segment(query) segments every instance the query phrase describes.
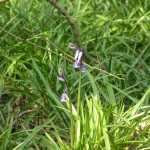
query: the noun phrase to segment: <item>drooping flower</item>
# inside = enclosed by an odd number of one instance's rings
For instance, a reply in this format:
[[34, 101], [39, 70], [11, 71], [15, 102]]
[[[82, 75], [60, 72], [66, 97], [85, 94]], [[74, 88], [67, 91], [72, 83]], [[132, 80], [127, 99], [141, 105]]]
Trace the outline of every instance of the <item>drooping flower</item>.
[[73, 67], [76, 69], [79, 69], [80, 68], [82, 64], [82, 59], [83, 53], [84, 52], [80, 51], [77, 50], [75, 54], [75, 58], [74, 56], [75, 59]]
[[82, 64], [80, 67], [80, 71], [82, 72], [86, 72], [87, 68], [87, 65], [86, 64]]
[[60, 69], [57, 77], [58, 80], [64, 82], [63, 87], [64, 85], [64, 88], [63, 92], [60, 97], [60, 101], [63, 102], [67, 102], [69, 99], [68, 95], [67, 84], [64, 72], [62, 69]]
[[83, 49], [78, 47], [76, 44], [70, 43], [69, 45], [69, 49], [70, 48], [74, 50], [75, 50], [74, 61], [73, 67], [77, 70], [83, 72], [85, 72], [87, 68], [88, 67], [84, 64], [83, 64], [82, 60], [83, 62]]
[[63, 102], [67, 102], [69, 99], [67, 92], [67, 91], [66, 87], [60, 98], [60, 101]]
[[65, 82], [65, 77], [63, 72], [61, 73], [57, 76], [57, 78], [58, 80], [64, 82]]
[[[74, 59], [77, 60], [80, 52], [80, 50], [76, 50], [75, 54]], [[80, 55], [81, 55], [81, 54], [80, 53]]]

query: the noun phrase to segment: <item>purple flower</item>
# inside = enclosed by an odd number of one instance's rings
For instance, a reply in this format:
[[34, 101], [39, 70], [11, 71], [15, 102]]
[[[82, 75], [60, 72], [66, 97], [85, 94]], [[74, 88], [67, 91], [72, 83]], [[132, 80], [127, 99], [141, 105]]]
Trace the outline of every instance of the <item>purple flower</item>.
[[60, 98], [60, 101], [63, 102], [67, 102], [69, 99], [67, 92], [67, 90], [65, 89]]
[[74, 68], [81, 71], [81, 72], [85, 72], [87, 68], [87, 66], [86, 65], [82, 63], [82, 58], [83, 60], [82, 56], [83, 58], [83, 52], [78, 50], [77, 50], [75, 54], [75, 61], [73, 65]]
[[75, 70], [76, 69], [80, 68], [81, 63], [82, 65], [82, 60], [83, 52], [79, 50], [77, 50], [74, 57], [75, 60], [74, 65]]
[[76, 45], [77, 44], [70, 43], [69, 45], [69, 49], [70, 48], [74, 50], [75, 50], [74, 61], [73, 67], [77, 70], [80, 70], [81, 72], [85, 72], [87, 68], [87, 66], [86, 65], [82, 63], [83, 57], [83, 50]]
[[58, 75], [57, 79], [60, 81], [66, 82], [65, 81], [65, 79], [63, 73], [62, 75]]
[[87, 69], [87, 65], [83, 64], [80, 66], [80, 70], [81, 72], [85, 72]]
[[76, 69], [80, 69], [81, 65], [81, 64], [76, 61], [75, 61], [73, 65], [74, 68]]
[[77, 50], [75, 54], [75, 57], [74, 57], [76, 61], [81, 62], [82, 62], [83, 52], [79, 50]]
[[81, 72], [85, 72], [87, 69], [87, 65], [83, 64], [78, 64], [75, 62], [73, 66], [76, 70], [80, 70]]
[[57, 78], [59, 81], [65, 82], [65, 77], [64, 72], [60, 70], [58, 75]]

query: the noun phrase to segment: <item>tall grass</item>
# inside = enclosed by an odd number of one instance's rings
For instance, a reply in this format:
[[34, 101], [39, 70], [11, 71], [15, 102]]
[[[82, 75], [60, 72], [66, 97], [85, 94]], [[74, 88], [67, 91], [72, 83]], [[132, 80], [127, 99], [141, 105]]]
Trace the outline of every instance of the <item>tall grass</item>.
[[[149, 42], [150, 32], [150, 19], [150, 0], [128, 0], [124, 1], [106, 0], [92, 0], [60, 1], [61, 4], [77, 22], [80, 28], [80, 39], [84, 49], [85, 57], [84, 59], [88, 66], [88, 70], [84, 73], [77, 72], [72, 68], [73, 58], [73, 53], [68, 47], [68, 43], [73, 42], [74, 36], [71, 31], [70, 25], [63, 15], [45, 0], [41, 1], [37, 0], [9, 0], [5, 2], [0, 2], [0, 149], [5, 150], [41, 149], [58, 150], [82, 149], [89, 150], [140, 150], [150, 149], [150, 124], [149, 120], [150, 80], [149, 76], [150, 72], [150, 46]], [[63, 69], [66, 74], [69, 97], [68, 103], [61, 103], [59, 98], [63, 88], [62, 84], [56, 79], [59, 68]]]

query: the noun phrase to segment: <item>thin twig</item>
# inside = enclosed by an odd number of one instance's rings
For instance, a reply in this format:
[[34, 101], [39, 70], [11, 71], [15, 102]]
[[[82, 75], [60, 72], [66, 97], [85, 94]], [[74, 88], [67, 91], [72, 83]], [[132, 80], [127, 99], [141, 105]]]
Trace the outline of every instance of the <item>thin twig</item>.
[[59, 4], [57, 0], [49, 0], [49, 1], [51, 4], [52, 5], [65, 17], [71, 27], [75, 42], [78, 46], [79, 47], [81, 47], [80, 36], [80, 32], [79, 27], [77, 23], [73, 17], [69, 15], [69, 12], [65, 9], [64, 8], [64, 7]]
[[0, 4], [6, 2], [8, 0], [0, 0]]

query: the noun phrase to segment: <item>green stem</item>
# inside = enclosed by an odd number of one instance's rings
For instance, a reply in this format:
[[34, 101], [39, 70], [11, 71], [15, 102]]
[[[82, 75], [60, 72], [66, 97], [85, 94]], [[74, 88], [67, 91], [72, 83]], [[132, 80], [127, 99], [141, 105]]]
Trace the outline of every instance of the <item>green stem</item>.
[[78, 91], [77, 104], [77, 113], [79, 116], [80, 111], [81, 101], [81, 72], [79, 72], [79, 82]]

